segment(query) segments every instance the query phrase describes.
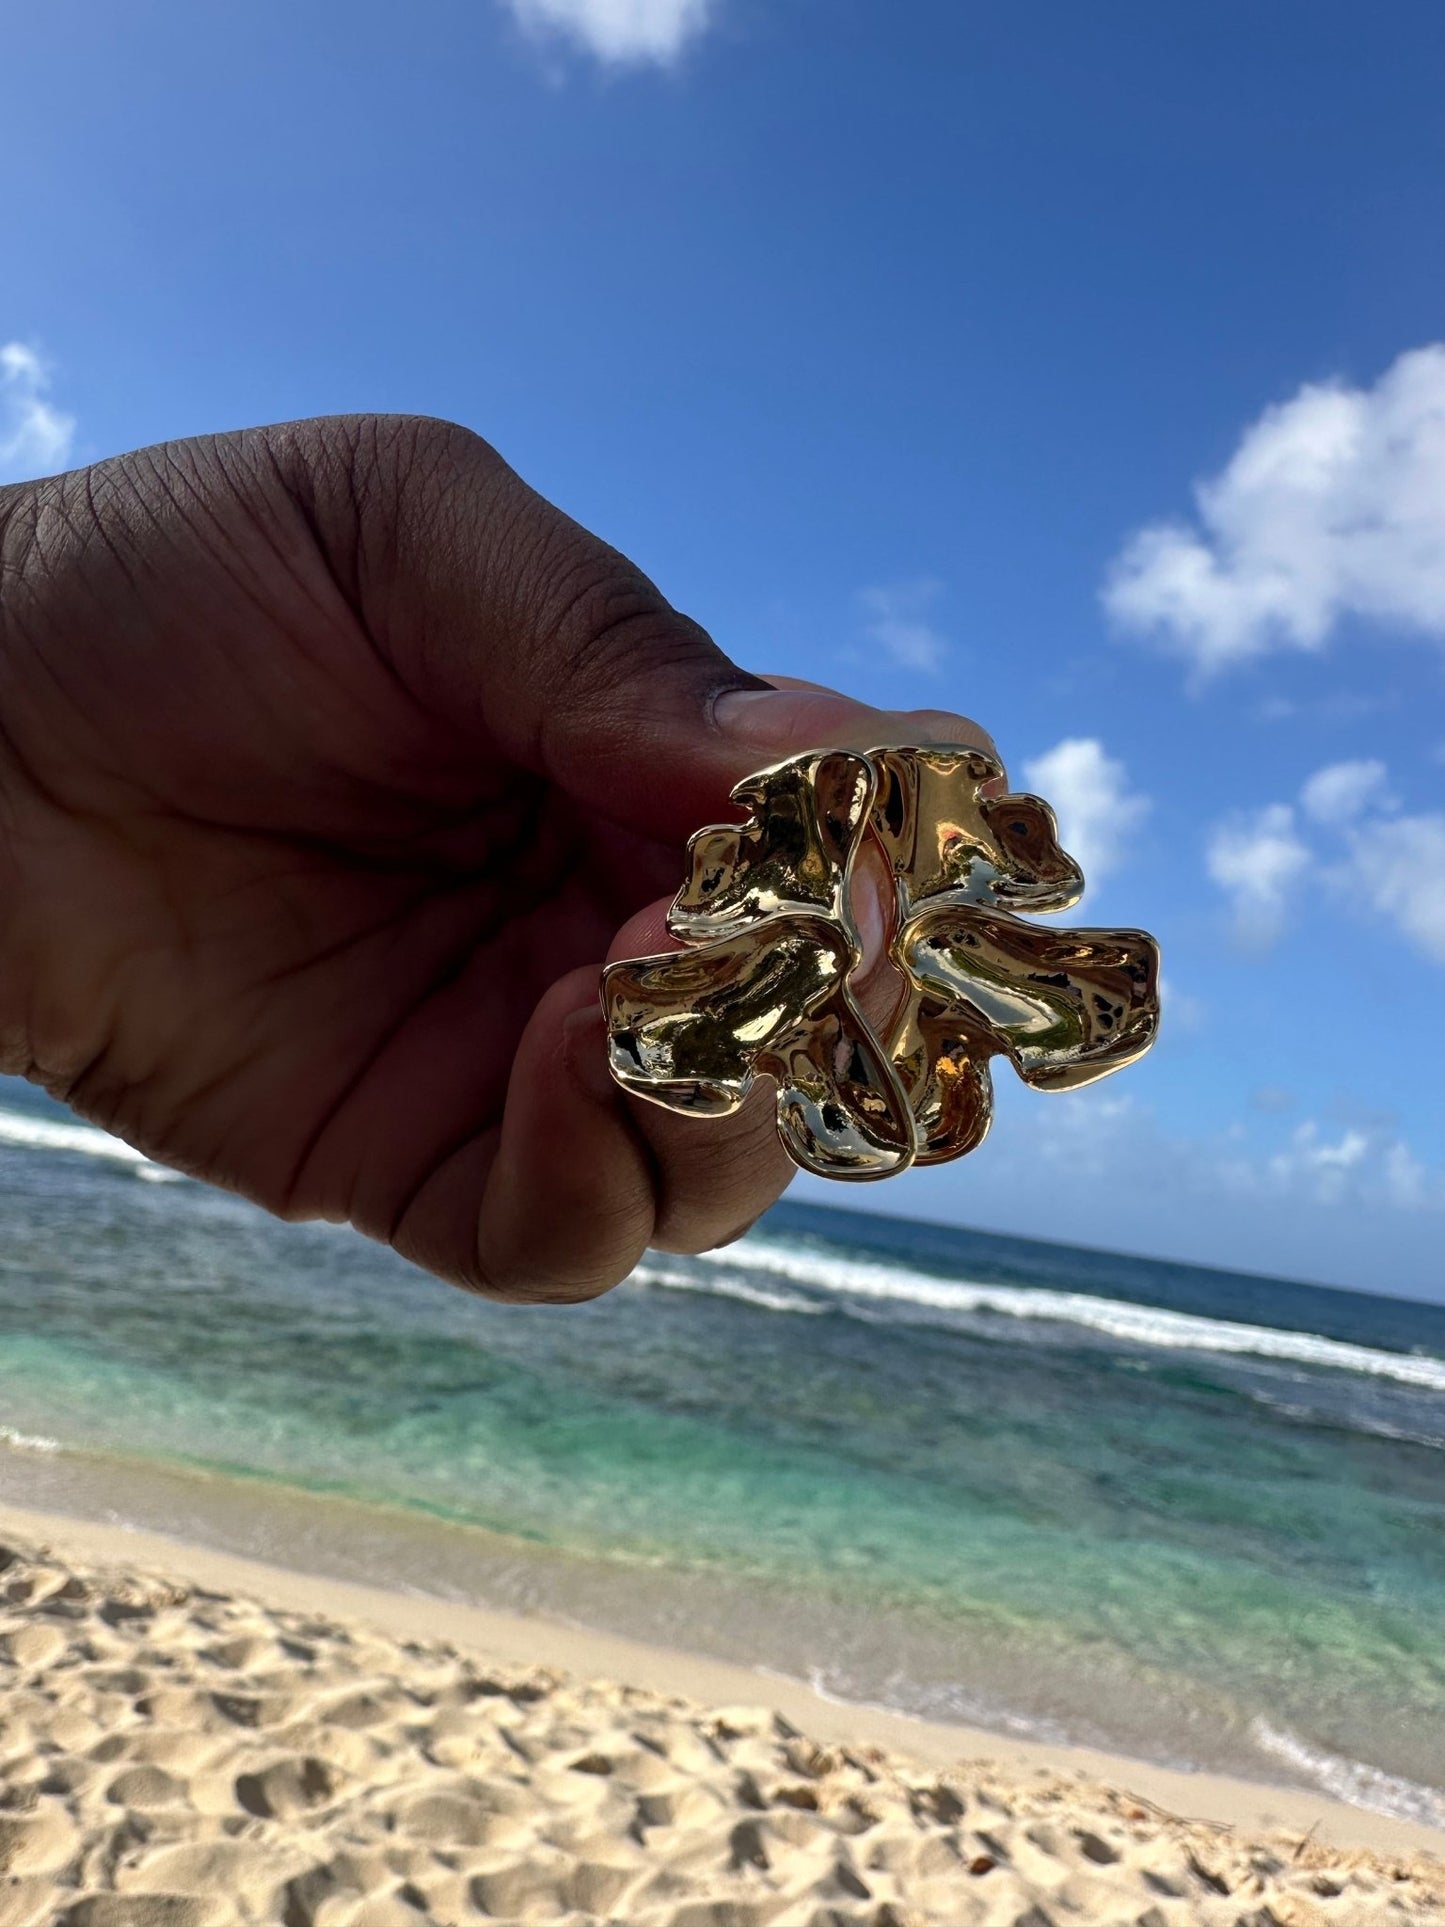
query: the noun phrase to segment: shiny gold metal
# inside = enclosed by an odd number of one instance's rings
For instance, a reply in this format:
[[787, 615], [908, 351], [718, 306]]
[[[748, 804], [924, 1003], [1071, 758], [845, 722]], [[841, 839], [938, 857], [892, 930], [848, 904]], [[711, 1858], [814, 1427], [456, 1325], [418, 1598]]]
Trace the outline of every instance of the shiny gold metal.
[[804, 1169], [830, 1177], [882, 1177], [910, 1164], [916, 1138], [907, 1101], [889, 1060], [854, 1003], [848, 979], [864, 956], [848, 895], [854, 854], [866, 830], [877, 783], [871, 762], [859, 752], [840, 750], [801, 755], [741, 782], [731, 797], [750, 812], [744, 825], [705, 827], [689, 842], [689, 878], [668, 912], [668, 930], [690, 948], [610, 965], [602, 980], [613, 1076], [626, 1090], [677, 1111], [715, 1116], [736, 1110], [760, 1074], [774, 1079], [779, 1133], [792, 1158]]
[[[737, 1109], [759, 1075], [774, 1080], [779, 1134], [797, 1164], [821, 1176], [866, 1180], [962, 1155], [983, 1140], [993, 1108], [989, 1059], [1003, 1055], [1035, 1089], [1072, 1089], [1133, 1061], [1151, 1044], [1158, 1025], [1158, 947], [1142, 931], [1042, 930], [1015, 913], [1061, 911], [1077, 901], [1084, 886], [1078, 864], [1060, 848], [1053, 813], [1041, 798], [1005, 793], [1000, 766], [976, 748], [926, 744], [809, 752], [743, 780], [731, 795], [749, 814], [743, 825], [706, 827], [690, 841], [688, 879], [669, 911], [668, 928], [684, 949], [609, 965], [602, 986], [613, 1076], [629, 1092], [685, 1114], [720, 1115]], [[892, 876], [894, 912], [887, 950], [899, 987], [883, 1036], [862, 1016], [850, 980], [865, 960], [850, 898], [861, 853], [871, 841]]]
[[1159, 1018], [1157, 945], [1143, 932], [1041, 929], [1013, 913], [1016, 908], [1052, 913], [1077, 903], [1085, 882], [1078, 864], [1060, 847], [1053, 810], [1040, 797], [1004, 792], [1001, 767], [981, 751], [927, 745], [883, 749], [870, 754], [879, 776], [871, 824], [892, 868], [898, 909], [888, 952], [908, 986], [888, 1036], [889, 1055], [908, 1096], [917, 1131], [915, 1162], [944, 1162], [978, 1146], [993, 1112], [989, 1058], [1002, 1054], [1033, 1088], [1063, 1090], [1086, 1084], [1137, 1059], [1154, 1039]]
[[668, 912], [670, 934], [684, 941], [712, 938], [743, 930], [776, 915], [799, 913], [828, 917], [856, 939], [846, 894], [850, 865], [875, 795], [876, 779], [870, 759], [855, 750], [831, 750], [801, 755], [743, 780], [731, 791], [731, 800], [747, 809], [749, 819], [740, 826], [714, 826], [700, 830], [689, 840], [689, 878]]

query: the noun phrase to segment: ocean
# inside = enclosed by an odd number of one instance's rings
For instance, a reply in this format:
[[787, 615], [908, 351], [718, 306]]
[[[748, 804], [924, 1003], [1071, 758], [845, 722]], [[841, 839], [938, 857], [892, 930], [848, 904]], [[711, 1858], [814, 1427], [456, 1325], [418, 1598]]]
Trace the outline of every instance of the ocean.
[[0, 1498], [86, 1517], [126, 1521], [298, 1568], [569, 1619], [807, 1679], [833, 1697], [1327, 1791], [1365, 1806], [1445, 1826], [1445, 1308], [786, 1202], [735, 1248], [699, 1259], [652, 1257], [615, 1293], [589, 1307], [512, 1309], [464, 1298], [345, 1230], [278, 1224], [241, 1202], [161, 1171], [21, 1086], [0, 1088]]

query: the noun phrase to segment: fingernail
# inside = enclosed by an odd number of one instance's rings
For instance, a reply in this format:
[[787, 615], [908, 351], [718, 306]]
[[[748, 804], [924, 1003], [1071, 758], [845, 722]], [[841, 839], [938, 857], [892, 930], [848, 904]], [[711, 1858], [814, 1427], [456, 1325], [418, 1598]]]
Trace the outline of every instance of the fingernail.
[[803, 690], [745, 689], [726, 691], [715, 699], [713, 714], [720, 732], [734, 740], [767, 748], [799, 750], [826, 744], [846, 745], [875, 731], [881, 713], [844, 695]]

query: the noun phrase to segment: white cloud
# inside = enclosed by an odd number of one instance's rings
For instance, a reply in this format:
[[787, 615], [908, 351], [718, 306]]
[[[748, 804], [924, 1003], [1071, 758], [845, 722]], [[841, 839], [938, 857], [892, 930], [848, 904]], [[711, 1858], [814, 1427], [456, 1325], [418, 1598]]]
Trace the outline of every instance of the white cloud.
[[1445, 1204], [1445, 1186], [1418, 1161], [1404, 1141], [1381, 1129], [1346, 1128], [1331, 1140], [1312, 1119], [1297, 1126], [1287, 1145], [1252, 1170], [1252, 1174], [1236, 1173], [1236, 1185], [1245, 1189], [1262, 1187], [1320, 1203], [1338, 1203], [1352, 1197], [1367, 1198], [1406, 1209]]
[[1040, 1163], [1067, 1174], [1071, 1183], [1089, 1184], [1127, 1171], [1129, 1184], [1156, 1187], [1163, 1194], [1191, 1194], [1218, 1201], [1221, 1195], [1267, 1202], [1275, 1211], [1290, 1204], [1369, 1205], [1404, 1210], [1445, 1211], [1445, 1171], [1425, 1166], [1391, 1123], [1382, 1120], [1337, 1124], [1326, 1131], [1316, 1119], [1305, 1119], [1281, 1139], [1281, 1122], [1250, 1119], [1212, 1136], [1185, 1135], [1166, 1126], [1148, 1105], [1105, 1084], [1070, 1094], [1069, 1103], [1040, 1105], [1025, 1110], [1026, 1129], [1017, 1140], [1005, 1119], [1000, 1145], [1014, 1144], [1015, 1154], [1036, 1173]]
[[1303, 875], [1314, 859], [1297, 833], [1293, 808], [1284, 804], [1272, 804], [1255, 811], [1237, 814], [1215, 827], [1205, 850], [1208, 875], [1233, 899], [1235, 930], [1242, 940], [1254, 947], [1268, 946], [1282, 935], [1290, 902]]
[[1387, 1150], [1384, 1160], [1385, 1191], [1392, 1202], [1406, 1208], [1416, 1208], [1428, 1204], [1433, 1196], [1437, 1199], [1445, 1195], [1445, 1188], [1436, 1181], [1432, 1183], [1431, 1175], [1421, 1161], [1416, 1158], [1403, 1141], [1396, 1141]]
[[685, 46], [705, 29], [712, 11], [712, 0], [508, 0], [512, 13], [526, 30], [567, 38], [607, 65], [669, 64], [678, 58]]
[[949, 650], [946, 640], [926, 617], [942, 586], [934, 581], [924, 580], [865, 589], [860, 598], [869, 615], [865, 633], [901, 667], [932, 673], [938, 670]]
[[1108, 756], [1097, 738], [1065, 738], [1052, 749], [1024, 764], [1025, 781], [1052, 804], [1058, 817], [1062, 844], [1078, 861], [1088, 882], [1096, 884], [1119, 867], [1126, 855], [1130, 841], [1151, 809], [1149, 797], [1130, 791], [1124, 763]]
[[1273, 1161], [1275, 1167], [1281, 1170], [1300, 1169], [1326, 1172], [1347, 1170], [1361, 1163], [1370, 1149], [1370, 1141], [1363, 1131], [1352, 1129], [1344, 1131], [1335, 1143], [1320, 1140], [1318, 1126], [1311, 1119], [1298, 1127], [1290, 1150], [1278, 1154]]
[[1375, 911], [1388, 918], [1413, 945], [1433, 961], [1445, 964], [1445, 814], [1440, 813], [1374, 818], [1350, 832], [1348, 861], [1333, 879]]
[[1305, 813], [1319, 823], [1326, 825], [1343, 825], [1355, 821], [1371, 806], [1384, 809], [1393, 805], [1388, 790], [1388, 773], [1384, 763], [1375, 759], [1356, 759], [1329, 765], [1314, 773], [1303, 786], [1300, 800]]
[[[1148, 1077], [1129, 1089], [1113, 1078], [1053, 1101], [1004, 1076], [997, 1079], [995, 1128], [987, 1145], [970, 1160], [911, 1173], [916, 1215], [1115, 1250], [1145, 1251], [1186, 1261], [1440, 1300], [1442, 1289], [1439, 1255], [1445, 1230], [1445, 1167], [1437, 1147], [1411, 1143], [1408, 1129], [1354, 1096], [1348, 1112], [1325, 1116], [1305, 1105], [1288, 1117], [1251, 1111], [1243, 1088], [1237, 1121], [1217, 1129], [1202, 1123], [1198, 1104], [1157, 1108], [1144, 1095]], [[1371, 1073], [1379, 1061], [1358, 1055], [1342, 1069]], [[806, 1195], [825, 1203], [824, 1181], [803, 1179]], [[1294, 1127], [1312, 1114], [1318, 1119], [1302, 1142]], [[1172, 1054], [1174, 1032], [1167, 1019], [1160, 1050]], [[1362, 1154], [1347, 1143], [1352, 1130], [1368, 1141]], [[1343, 1067], [1331, 1059], [1331, 1082]]]
[[1299, 795], [1305, 814], [1331, 834], [1323, 850], [1313, 851], [1300, 834], [1294, 810], [1282, 802], [1233, 817], [1216, 827], [1207, 844], [1206, 863], [1210, 876], [1234, 901], [1236, 930], [1248, 942], [1265, 945], [1281, 936], [1290, 904], [1308, 867], [1347, 903], [1385, 920], [1428, 959], [1445, 965], [1445, 812], [1398, 815], [1385, 764], [1372, 758], [1327, 765], [1306, 780]]
[[72, 419], [55, 410], [45, 398], [49, 383], [47, 371], [36, 351], [18, 341], [0, 343], [0, 482], [22, 480], [54, 472], [66, 465], [75, 425]]
[[1247, 429], [1225, 469], [1196, 487], [1197, 522], [1151, 524], [1133, 537], [1114, 565], [1104, 593], [1107, 608], [1123, 626], [1154, 635], [1205, 673], [1282, 647], [1318, 651], [1347, 616], [1387, 623], [1445, 642], [1445, 342], [1404, 353], [1370, 389], [1337, 382], [1305, 385], [1291, 400], [1270, 408]]

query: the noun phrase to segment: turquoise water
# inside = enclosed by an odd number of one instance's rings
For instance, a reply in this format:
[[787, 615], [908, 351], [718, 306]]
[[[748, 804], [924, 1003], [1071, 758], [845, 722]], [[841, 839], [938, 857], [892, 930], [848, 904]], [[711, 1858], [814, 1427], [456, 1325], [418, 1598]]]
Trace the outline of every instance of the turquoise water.
[[808, 1207], [780, 1207], [740, 1248], [705, 1260], [650, 1259], [625, 1287], [592, 1307], [516, 1311], [464, 1300], [344, 1231], [278, 1225], [237, 1202], [156, 1173], [27, 1095], [5, 1091], [1, 1116], [0, 1492], [15, 1500], [135, 1519], [273, 1558], [505, 1605], [527, 1605], [810, 1677], [835, 1694], [1271, 1778], [1324, 1784], [1349, 1798], [1445, 1822], [1445, 1310]]

